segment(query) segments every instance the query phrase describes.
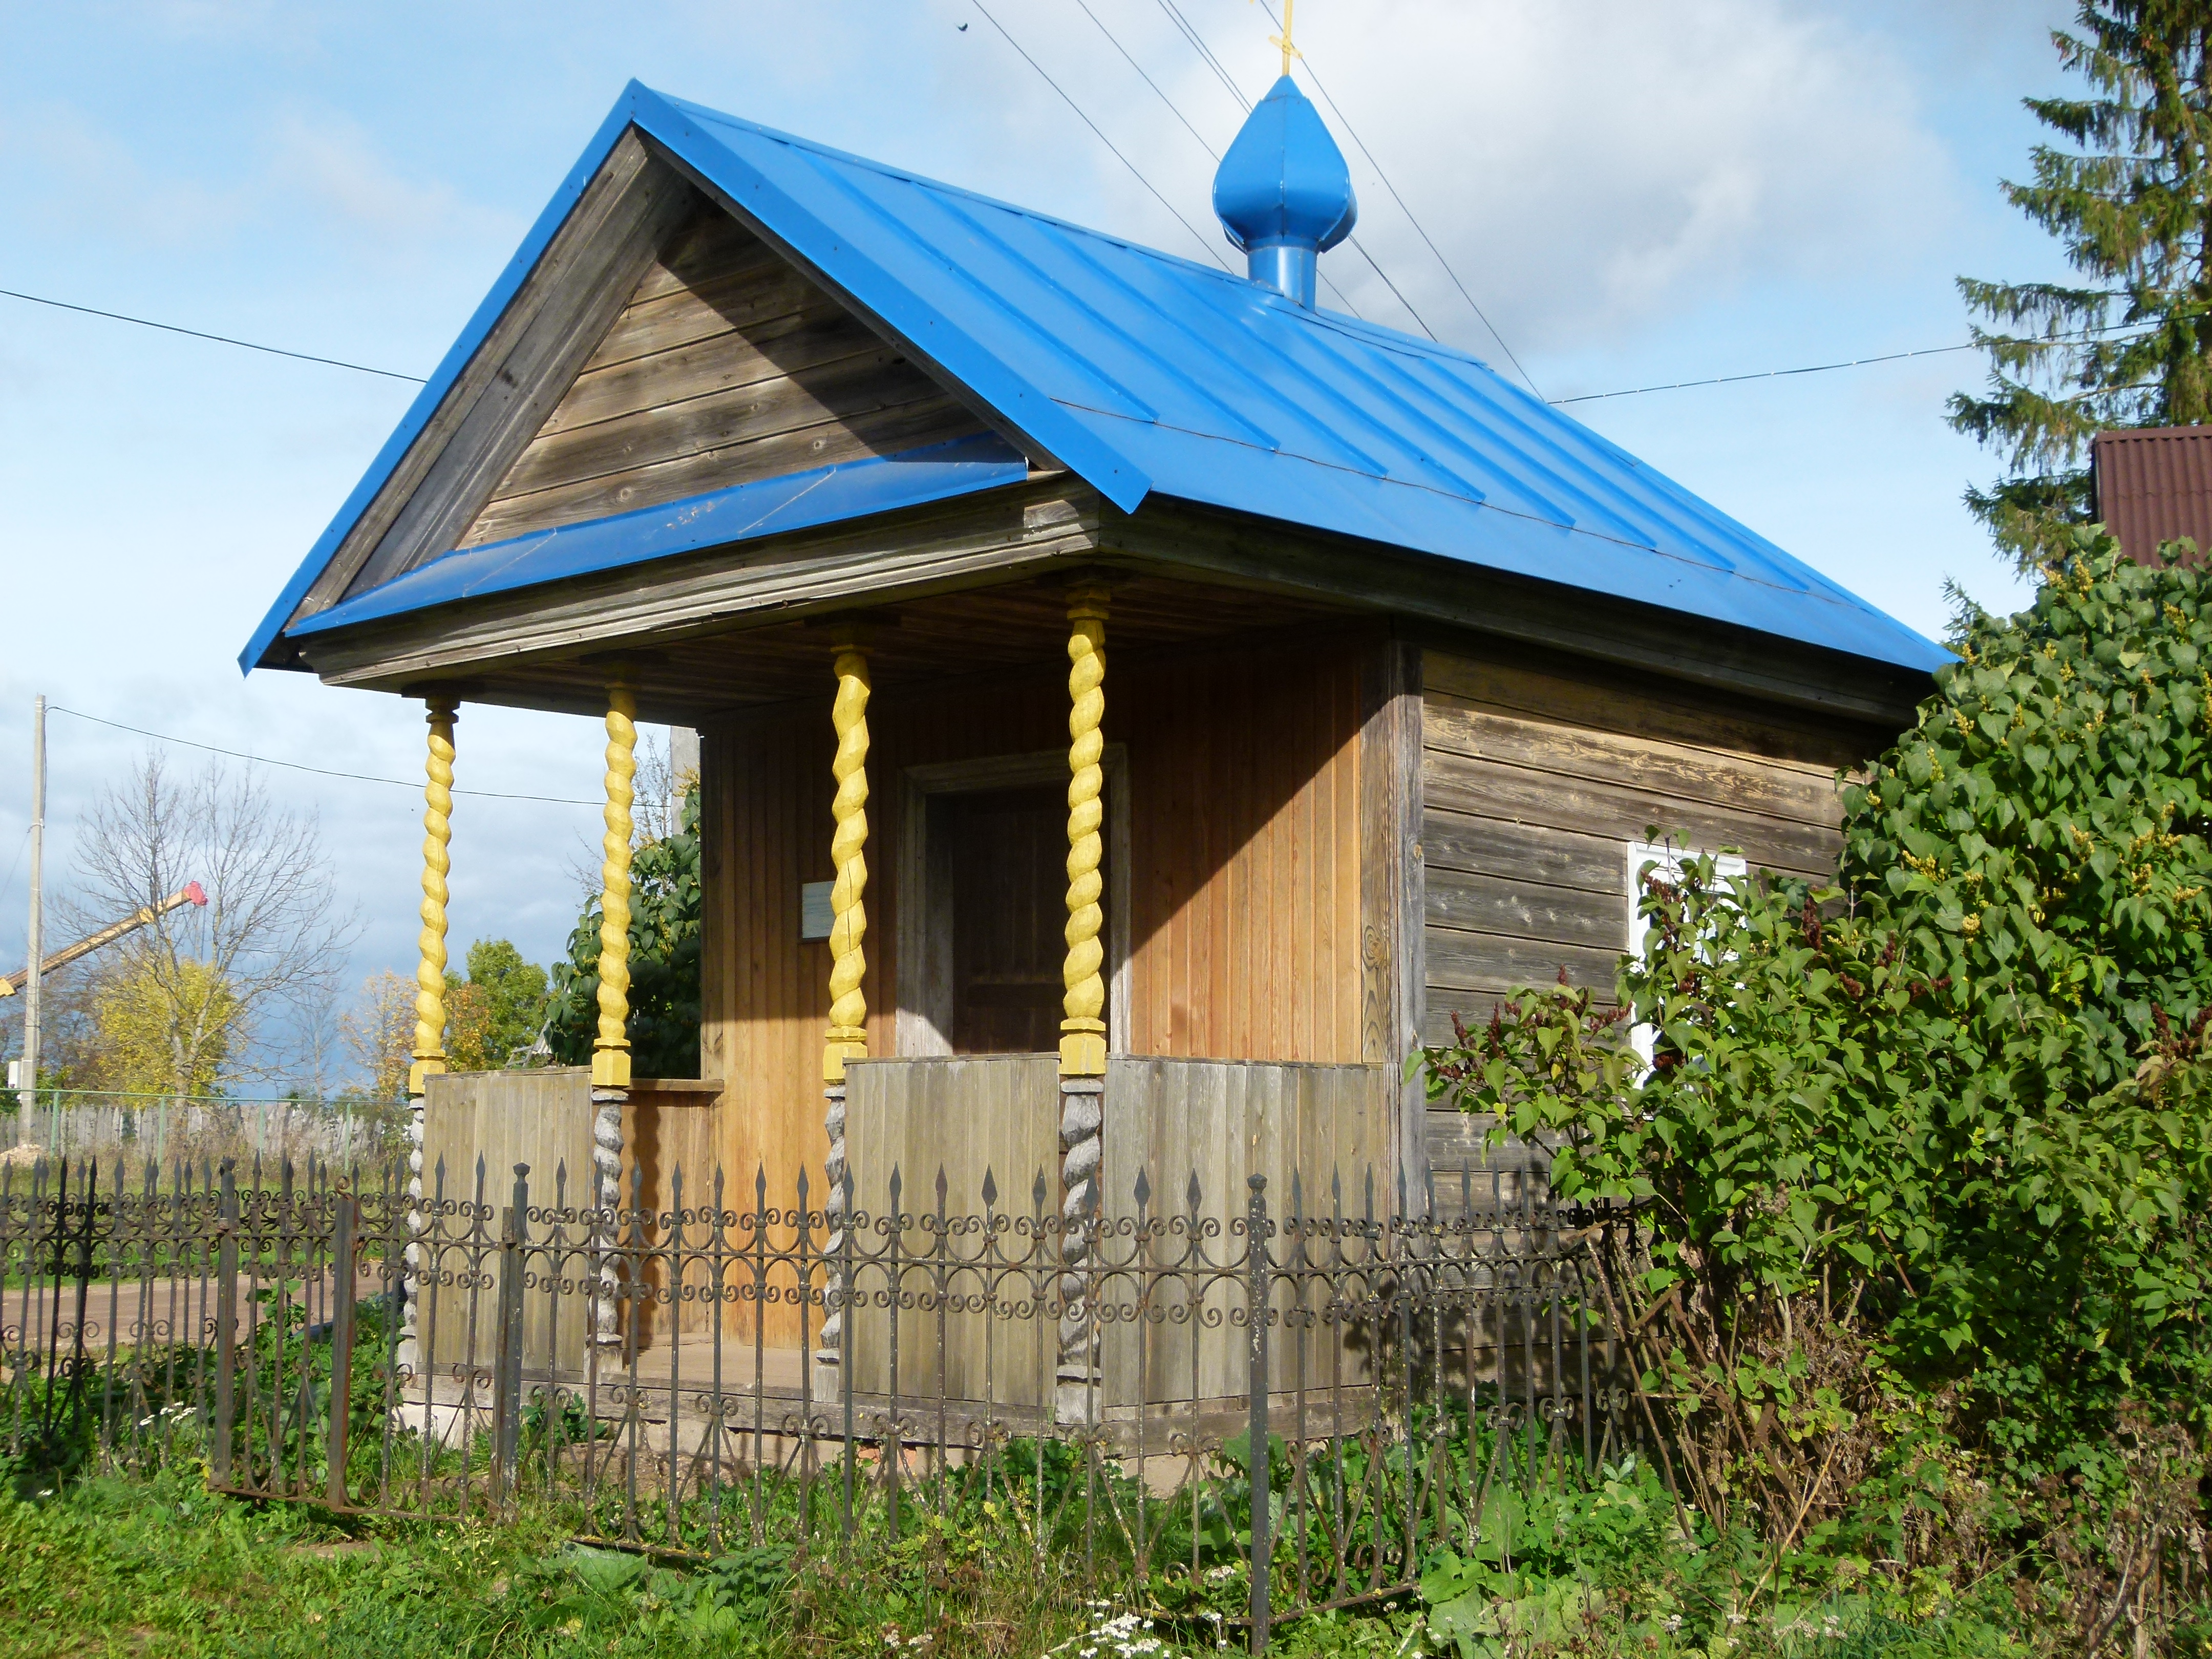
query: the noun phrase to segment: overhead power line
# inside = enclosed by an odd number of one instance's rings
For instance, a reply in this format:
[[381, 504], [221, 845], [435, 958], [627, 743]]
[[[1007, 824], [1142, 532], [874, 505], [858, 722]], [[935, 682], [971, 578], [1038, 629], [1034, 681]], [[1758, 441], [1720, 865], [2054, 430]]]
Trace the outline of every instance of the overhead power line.
[[1217, 264], [1228, 268], [1214, 248], [1157, 188], [1048, 72], [1019, 44], [980, 0], [970, 0], [975, 8], [1003, 38], [1084, 122], [1150, 193], [1177, 220]]
[[[1899, 361], [1918, 356], [1983, 349], [1984, 342], [1970, 342], [1948, 346], [1863, 356], [1847, 360], [1596, 392], [1547, 400], [1553, 406], [1762, 380], [1782, 379]], [[145, 325], [217, 343], [296, 358], [302, 361], [343, 368], [405, 380], [416, 379], [386, 371], [369, 369], [339, 360], [270, 348], [218, 335], [156, 323]], [[150, 732], [138, 732], [163, 741], [178, 742], [264, 764], [290, 767], [311, 772], [323, 772], [326, 769], [299, 765], [292, 763], [267, 760]], [[40, 299], [37, 302], [130, 323], [143, 323], [144, 319], [55, 301]], [[460, 790], [456, 793], [489, 795], [504, 799], [551, 801], [556, 804], [599, 805], [595, 802], [571, 802], [553, 798], [526, 795], [500, 795], [495, 792]], [[2051, 343], [2143, 327], [2140, 325], [2120, 325], [2077, 336], [2063, 336]], [[366, 777], [362, 775], [329, 771], [325, 775], [382, 783], [400, 783], [410, 788], [419, 786], [402, 781]], [[67, 713], [135, 732], [139, 730], [75, 711], [57, 708], [57, 712]], [[0, 289], [0, 295], [10, 297], [35, 297], [12, 295], [12, 291]]]
[[1115, 49], [1174, 114], [1185, 129], [1207, 154], [1218, 161], [1219, 155], [1183, 114], [1180, 109], [1093, 10], [1086, 0], [1074, 1]]
[[[1374, 169], [1377, 176], [1452, 281], [1455, 287], [1532, 392], [1540, 398], [1543, 395], [1510, 348], [1482, 309], [1433, 240], [1428, 234], [1369, 148], [1329, 94], [1309, 59], [1300, 58], [1306, 63], [1307, 73], [1334, 115]], [[1279, 29], [1280, 25], [1273, 10], [1271, 0], [1261, 0], [1262, 9]], [[1419, 315], [1408, 303], [1407, 308], [1420, 322]], [[1423, 322], [1423, 331], [1436, 337]], [[1398, 293], [1395, 284], [1391, 284], [1393, 294]], [[1381, 269], [1376, 265], [1377, 275], [1382, 275]]]
[[1369, 264], [1377, 276], [1420, 328], [1423, 333], [1433, 342], [1438, 342], [1438, 337], [1389, 276], [1357, 235], [1346, 238], [1354, 248]]
[[[274, 767], [330, 777], [421, 790], [422, 782], [353, 773], [261, 757], [148, 730], [50, 703], [48, 712], [64, 714], [157, 741], [191, 748], [260, 765]], [[481, 798], [593, 807], [602, 807], [604, 802], [456, 787], [451, 793]]]
[[1210, 69], [1243, 109], [1249, 113], [1253, 105], [1173, 0], [1158, 0], [1162, 9], [1177, 29], [1191, 45], [1203, 64]]
[[131, 315], [12, 290], [0, 289], [0, 295], [32, 303], [130, 324], [259, 352], [422, 385], [424, 378], [330, 357], [292, 350]]
[[[1078, 5], [1181, 123], [1208, 155], [1218, 163], [1221, 157], [1159, 85], [1152, 79], [1085, 0], [1074, 0]], [[1325, 274], [1319, 277], [1346, 310], [1356, 318], [1363, 318], [1354, 303]]]
[[[1682, 389], [1798, 376], [1918, 357], [1986, 349], [1989, 340], [1977, 340], [1936, 348], [1926, 348], [1811, 365], [1735, 374], [1594, 393], [1548, 400], [1553, 406]], [[2152, 329], [2142, 324], [2128, 323], [2054, 337], [2045, 343], [2057, 344], [2127, 331], [2147, 332]]]
[[1973, 342], [1959, 344], [1917, 349], [1827, 363], [1758, 372], [1586, 394], [1547, 400], [1554, 406], [1675, 390], [1808, 374], [1930, 355], [1939, 355], [1977, 349]]

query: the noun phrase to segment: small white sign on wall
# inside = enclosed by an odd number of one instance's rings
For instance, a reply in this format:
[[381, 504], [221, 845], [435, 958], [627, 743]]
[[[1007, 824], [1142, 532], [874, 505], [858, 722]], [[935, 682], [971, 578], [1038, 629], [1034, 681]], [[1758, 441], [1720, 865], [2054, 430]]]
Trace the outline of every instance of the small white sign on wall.
[[[1650, 927], [1650, 918], [1642, 914], [1643, 872], [1647, 866], [1656, 866], [1655, 877], [1671, 883], [1680, 881], [1685, 863], [1698, 856], [1697, 849], [1674, 845], [1632, 842], [1627, 846], [1626, 893], [1629, 912], [1628, 954], [1632, 957], [1642, 957]], [[1653, 1058], [1656, 1033], [1650, 1026], [1638, 1025], [1632, 1027], [1630, 1042], [1648, 1066]], [[1740, 855], [1723, 854], [1713, 856], [1715, 872], [1719, 878], [1747, 875], [1747, 862]]]
[[800, 888], [800, 938], [803, 942], [829, 939], [831, 933], [834, 919], [831, 900], [834, 883], [830, 881], [803, 883]]

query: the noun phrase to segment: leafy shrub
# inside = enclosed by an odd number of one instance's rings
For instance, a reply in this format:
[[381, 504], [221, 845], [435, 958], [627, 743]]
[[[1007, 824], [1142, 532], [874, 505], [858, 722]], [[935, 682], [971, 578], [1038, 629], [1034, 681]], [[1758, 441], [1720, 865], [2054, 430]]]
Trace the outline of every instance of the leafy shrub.
[[[1844, 858], [1832, 887], [1718, 876], [1710, 856], [1644, 872], [1644, 952], [1621, 965], [1617, 1012], [1565, 987], [1521, 994], [1491, 1024], [1424, 1054], [1433, 1096], [1557, 1145], [1552, 1178], [1563, 1196], [1635, 1201], [1650, 1222], [1651, 1257], [1622, 1288], [1653, 1340], [1650, 1386], [1677, 1411], [1690, 1482], [1717, 1522], [1752, 1517], [1778, 1551], [1814, 1530], [1848, 1528], [1850, 1496], [1913, 1488], [1940, 1509], [1951, 1436], [1986, 1464], [2019, 1506], [2051, 1521], [2047, 1480], [2110, 1509], [2126, 1480], [2123, 1415], [2177, 1426], [2199, 1468], [2212, 1411], [2212, 674], [2205, 581], [2194, 568], [2132, 565], [2101, 532], [2081, 531], [2020, 617], [1973, 618], [1913, 728], [1844, 795]], [[1654, 1034], [1649, 1067], [1626, 1039], [1630, 1021]]]
[[[685, 793], [677, 832], [637, 848], [631, 871], [628, 1036], [635, 1074], [641, 1077], [696, 1078], [699, 1066], [701, 899], [698, 789], [696, 783]], [[597, 1033], [601, 905], [596, 896], [586, 906], [569, 939], [568, 960], [555, 965], [545, 1036], [556, 1059], [564, 1065], [588, 1064]]]

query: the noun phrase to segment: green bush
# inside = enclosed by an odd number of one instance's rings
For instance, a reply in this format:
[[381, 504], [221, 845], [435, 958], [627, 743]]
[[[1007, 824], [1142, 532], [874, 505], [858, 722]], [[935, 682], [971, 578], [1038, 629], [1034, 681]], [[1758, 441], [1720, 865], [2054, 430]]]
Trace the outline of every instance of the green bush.
[[[676, 833], [636, 848], [632, 870], [628, 1035], [635, 1076], [694, 1079], [699, 1068], [701, 898], [698, 789], [695, 782], [685, 795]], [[564, 1065], [587, 1065], [597, 1034], [601, 906], [595, 896], [586, 907], [569, 939], [568, 961], [555, 963], [546, 1036], [556, 1059]]]
[[[1650, 1254], [1632, 1285], [1651, 1346], [1647, 1383], [1678, 1416], [1689, 1484], [1717, 1522], [1752, 1521], [1778, 1553], [1810, 1539], [1879, 1551], [1930, 1529], [2106, 1528], [2141, 1483], [2128, 1447], [2171, 1428], [2201, 1473], [2212, 1410], [2207, 1221], [2212, 1212], [2212, 846], [2208, 846], [2212, 672], [2199, 641], [2208, 589], [2195, 569], [2130, 564], [2101, 532], [2081, 531], [2022, 615], [1973, 617], [1912, 729], [1844, 795], [1844, 852], [1837, 883], [1817, 890], [1765, 878], [1720, 879], [1710, 856], [1644, 872], [1645, 951], [1621, 965], [1617, 1010], [1565, 987], [1521, 994], [1489, 1025], [1423, 1054], [1434, 1097], [1496, 1117], [1497, 1131], [1554, 1138], [1553, 1182], [1565, 1196], [1635, 1201], [1650, 1225]], [[1973, 1481], [1993, 1483], [1972, 1523], [1961, 1510]], [[1649, 1066], [1626, 1039], [1632, 1023], [1651, 1034]]]

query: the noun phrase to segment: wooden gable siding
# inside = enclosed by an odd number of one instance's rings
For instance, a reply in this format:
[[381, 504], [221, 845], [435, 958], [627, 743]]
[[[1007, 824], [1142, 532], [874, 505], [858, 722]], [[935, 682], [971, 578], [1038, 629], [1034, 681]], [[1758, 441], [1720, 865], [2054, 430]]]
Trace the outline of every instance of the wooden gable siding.
[[845, 308], [718, 208], [699, 210], [647, 270], [562, 398], [496, 487], [459, 544], [468, 546], [665, 502], [730, 485], [900, 451], [984, 430], [975, 417]]
[[1486, 1019], [1502, 995], [1517, 988], [1553, 981], [1561, 969], [1609, 1006], [1630, 927], [1627, 850], [1652, 828], [1699, 852], [1736, 848], [1753, 866], [1817, 879], [1832, 877], [1840, 843], [1837, 769], [1858, 764], [1863, 733], [1779, 713], [1766, 714], [1656, 685], [1644, 688], [1430, 651], [1424, 655], [1423, 854], [1425, 870], [1425, 1038], [1441, 1041], [1455, 1011], [1472, 1024]]
[[[1164, 1056], [1340, 1062], [1362, 1059], [1358, 781], [1359, 642], [1307, 642], [1297, 650], [1255, 648], [1109, 663], [1105, 733], [1128, 754], [1131, 831], [1130, 1051]], [[702, 969], [702, 1074], [726, 1079], [723, 1153], [749, 1195], [756, 1167], [769, 1171], [773, 1201], [787, 1202], [799, 1166], [817, 1182], [826, 1149], [819, 1066], [827, 1011], [828, 945], [799, 940], [799, 884], [830, 878], [829, 668], [818, 708], [782, 708], [708, 729], [702, 744], [705, 920]], [[866, 993], [872, 1054], [896, 1054], [900, 774], [906, 767], [1055, 750], [1066, 744], [1066, 687], [1060, 675], [1038, 673], [913, 694], [879, 684], [868, 708], [871, 736]]]

